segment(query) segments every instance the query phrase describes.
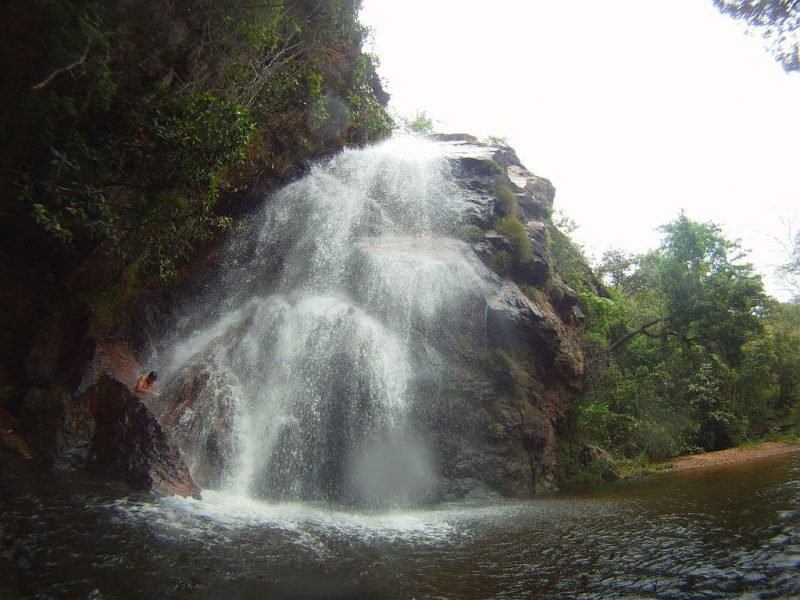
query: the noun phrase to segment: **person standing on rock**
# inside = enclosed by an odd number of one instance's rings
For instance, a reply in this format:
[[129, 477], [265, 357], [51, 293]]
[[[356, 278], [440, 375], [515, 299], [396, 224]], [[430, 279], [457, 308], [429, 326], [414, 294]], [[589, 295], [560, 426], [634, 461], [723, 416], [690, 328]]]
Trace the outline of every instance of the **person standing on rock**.
[[151, 371], [147, 374], [143, 375], [139, 378], [135, 387], [135, 392], [141, 394], [151, 394], [156, 396], [158, 395], [156, 381], [158, 377], [158, 373], [155, 371]]

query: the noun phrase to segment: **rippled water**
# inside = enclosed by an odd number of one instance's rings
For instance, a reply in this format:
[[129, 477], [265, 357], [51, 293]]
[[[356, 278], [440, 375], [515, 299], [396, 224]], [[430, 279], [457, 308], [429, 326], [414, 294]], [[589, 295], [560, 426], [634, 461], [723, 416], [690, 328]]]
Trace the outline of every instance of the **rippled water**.
[[353, 513], [304, 504], [270, 504], [206, 490], [203, 500], [124, 495], [123, 489], [88, 480], [20, 470], [17, 464], [4, 464], [0, 476], [0, 597], [77, 598], [586, 598], [785, 598], [800, 597], [800, 458], [797, 454], [718, 470], [704, 470], [558, 494], [529, 501], [481, 505], [451, 505], [403, 513]]

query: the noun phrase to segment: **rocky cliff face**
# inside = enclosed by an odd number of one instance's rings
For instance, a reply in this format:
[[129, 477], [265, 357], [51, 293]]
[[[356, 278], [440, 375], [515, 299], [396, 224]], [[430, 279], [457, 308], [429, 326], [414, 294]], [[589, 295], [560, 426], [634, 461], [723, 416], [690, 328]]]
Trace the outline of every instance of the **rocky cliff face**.
[[[439, 442], [444, 453], [452, 456], [446, 476], [456, 482], [477, 480], [506, 495], [523, 496], [555, 488], [553, 477], [556, 460], [556, 425], [583, 389], [584, 367], [579, 327], [583, 320], [576, 292], [565, 285], [552, 268], [548, 241], [553, 227], [550, 217], [555, 191], [550, 181], [534, 175], [523, 166], [512, 149], [478, 144], [469, 136], [449, 136], [445, 139], [457, 150], [461, 145], [467, 155], [451, 158], [458, 183], [479, 197], [471, 220], [482, 232], [470, 238], [475, 254], [507, 281], [502, 293], [490, 301], [485, 316], [489, 344], [484, 347], [464, 344], [455, 355], [452, 369], [462, 375], [453, 380], [444, 393], [462, 408], [470, 436], [451, 438], [444, 434]], [[521, 222], [531, 243], [529, 252], [520, 252], [520, 245], [496, 229], [509, 216]], [[511, 259], [499, 261], [498, 256]]]
[[[510, 148], [481, 144], [469, 136], [443, 136], [450, 173], [469, 208], [437, 250], [443, 255], [483, 263], [482, 287], [491, 291], [473, 296], [465, 304], [441, 308], [435, 324], [412, 325], [407, 395], [415, 400], [407, 418], [436, 468], [426, 474], [425, 492], [414, 500], [430, 501], [491, 494], [522, 497], [553, 489], [556, 454], [556, 428], [582, 390], [585, 372], [580, 343], [581, 313], [576, 292], [565, 285], [552, 267], [550, 214], [555, 191], [550, 182], [528, 172]], [[220, 367], [226, 351], [241, 351], [253, 317], [244, 315], [223, 346], [203, 353], [171, 375], [158, 402], [129, 392], [143, 361], [156, 362], [169, 351], [160, 335], [182, 317], [176, 307], [204, 295], [211, 305], [217, 300], [207, 292], [213, 272], [230, 271], [228, 279], [247, 279], [248, 294], [271, 294], [286, 267], [280, 248], [288, 247], [295, 223], [288, 222], [273, 251], [267, 252], [257, 274], [233, 265], [215, 263], [225, 254], [215, 255], [194, 274], [184, 278], [179, 287], [156, 299], [103, 339], [70, 338], [67, 318], [56, 319], [32, 348], [26, 364], [34, 384], [14, 417], [0, 415], [17, 438], [4, 435], [4, 446], [20, 454], [32, 454], [62, 468], [91, 468], [139, 488], [191, 495], [201, 486], [218, 487], [244, 450], [233, 426], [243, 410], [230, 393], [242, 384]], [[342, 389], [322, 390], [334, 400], [329, 416], [332, 424], [356, 402], [369, 414], [370, 382], [359, 376], [353, 380], [349, 341], [343, 339], [341, 351], [329, 353], [330, 363], [313, 367], [341, 372]], [[319, 433], [321, 442], [332, 454], [314, 471], [334, 486], [343, 482], [342, 465], [353, 430], [365, 425], [360, 421]], [[281, 478], [270, 472], [253, 484], [257, 494], [272, 498]], [[357, 248], [358, 261], [374, 261], [379, 249], [367, 241]], [[354, 316], [352, 308], [342, 312], [343, 323]], [[354, 296], [369, 295], [369, 290], [353, 289]], [[274, 460], [292, 462], [289, 455]], [[348, 501], [337, 495], [323, 498]]]
[[[103, 361], [100, 340], [124, 340], [140, 357], [148, 352], [148, 341], [142, 334], [142, 308], [180, 270], [196, 278], [204, 257], [229, 219], [241, 217], [262, 188], [275, 185], [301, 171], [310, 161], [350, 145], [362, 145], [388, 136], [392, 125], [384, 110], [388, 98], [362, 45], [367, 32], [358, 22], [359, 3], [349, 0], [266, 2], [220, 2], [213, 0], [143, 0], [135, 2], [12, 1], [0, 3], [0, 36], [7, 42], [0, 57], [0, 97], [5, 110], [0, 113], [0, 305], [0, 417], [2, 446], [57, 464], [84, 464], [63, 458], [70, 453], [72, 435], [58, 424], [77, 398], [85, 372]], [[51, 415], [42, 431], [31, 425], [33, 405]]]
[[[496, 493], [522, 497], [553, 489], [556, 458], [556, 426], [583, 389], [584, 365], [580, 342], [581, 313], [576, 292], [565, 285], [551, 266], [550, 237], [554, 227], [549, 217], [555, 191], [550, 182], [528, 172], [510, 148], [481, 144], [469, 136], [441, 136], [451, 175], [468, 206], [465, 214], [435, 246], [439, 259], [483, 262], [481, 290], [466, 293], [451, 306], [439, 306], [432, 321], [408, 305], [409, 382], [407, 396], [413, 399], [407, 420], [423, 453], [435, 464], [417, 500], [428, 501]], [[226, 327], [196, 333], [190, 344], [199, 354], [168, 382], [157, 414], [176, 445], [182, 448], [200, 485], [219, 486], [236, 467], [237, 457], [245, 451], [232, 426], [242, 408], [235, 398], [253, 369], [268, 371], [283, 359], [273, 356], [249, 367], [231, 366], [231, 354], [250, 362], [252, 353], [280, 342], [271, 331], [255, 335], [259, 315], [274, 309], [219, 297], [216, 302], [242, 307]], [[324, 492], [298, 492], [349, 503], [342, 464], [353, 458], [353, 430], [369, 437], [368, 417], [348, 417], [357, 403], [365, 415], [376, 409], [362, 390], [372, 385], [352, 376], [352, 369], [360, 368], [351, 355], [352, 339], [336, 339], [333, 343], [341, 346], [337, 356], [320, 355], [320, 361], [306, 368], [325, 373], [326, 414], [314, 426], [326, 429], [313, 434], [328, 453], [307, 459], [321, 472], [292, 484], [291, 489], [316, 489], [313, 477], [324, 479]], [[219, 268], [237, 274], [222, 278], [231, 286], [234, 280], [246, 279], [248, 292], [262, 298], [278, 291], [289, 248], [303, 235], [296, 214], [282, 226], [292, 230], [255, 262], [250, 255], [259, 251], [245, 243], [237, 246], [246, 255]], [[365, 269], [387, 252], [405, 251], [406, 239], [357, 242], [353, 270]], [[339, 316], [345, 323], [364, 308], [386, 323], [392, 322], [393, 307], [377, 308], [363, 282], [351, 284], [348, 292], [357, 303]], [[274, 473], [251, 485], [251, 492], [268, 497], [280, 496], [281, 478]], [[291, 427], [302, 431], [306, 417], [298, 414], [269, 417], [293, 422], [274, 443], [290, 448]], [[190, 284], [190, 295], [217, 284]], [[314, 278], [310, 259], [299, 277]], [[186, 318], [171, 314], [159, 328], [169, 328], [169, 322]], [[399, 285], [388, 271], [384, 278], [390, 287]], [[260, 386], [275, 387], [276, 377], [259, 382]], [[157, 350], [162, 357], [170, 351], [165, 345]], [[303, 336], [304, 320], [294, 335]], [[291, 459], [274, 455], [273, 463]], [[266, 228], [259, 243], [272, 234]], [[275, 452], [269, 444], [262, 451]]]
[[[199, 491], [177, 448], [169, 443], [161, 426], [141, 398], [134, 394], [129, 386], [107, 373], [103, 373], [73, 393], [58, 389], [33, 388], [26, 397], [21, 418], [14, 423], [19, 430], [14, 432], [24, 441], [11, 450], [28, 459], [38, 458], [60, 470], [86, 469], [129, 485], [132, 489], [187, 496], [197, 495]], [[3, 423], [4, 428], [13, 424]]]

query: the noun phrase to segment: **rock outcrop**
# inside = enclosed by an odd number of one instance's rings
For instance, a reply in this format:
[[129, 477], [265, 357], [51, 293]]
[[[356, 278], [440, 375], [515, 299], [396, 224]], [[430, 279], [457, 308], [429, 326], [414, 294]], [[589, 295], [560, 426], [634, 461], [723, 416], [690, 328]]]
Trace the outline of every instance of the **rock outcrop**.
[[159, 420], [170, 434], [171, 440], [185, 452], [194, 478], [203, 487], [219, 487], [223, 480], [226, 470], [234, 460], [237, 448], [235, 438], [231, 428], [235, 415], [235, 405], [229, 394], [230, 385], [215, 367], [212, 360], [190, 366], [177, 380], [183, 383], [177, 390], [164, 390], [164, 396], [172, 399], [157, 408]]
[[[470, 267], [476, 289], [452, 296], [450, 301], [420, 314], [393, 277], [403, 277], [404, 271], [376, 277], [378, 290], [391, 289], [399, 296], [381, 296], [380, 291], [355, 284], [347, 291], [356, 305], [340, 317], [345, 321], [362, 308], [383, 325], [397, 318], [397, 307], [405, 307], [403, 338], [412, 352], [408, 396], [413, 399], [408, 428], [434, 464], [435, 491], [420, 496], [422, 501], [500, 495], [523, 497], [555, 488], [556, 428], [584, 387], [584, 361], [581, 348], [579, 294], [562, 281], [551, 254], [551, 238], [557, 233], [550, 217], [555, 190], [550, 182], [525, 170], [511, 148], [482, 144], [469, 135], [440, 136], [455, 183], [463, 192], [458, 201], [466, 208], [451, 232], [439, 230], [430, 250], [440, 262], [454, 261]], [[235, 255], [227, 263], [239, 263], [239, 279], [257, 282], [258, 290], [244, 295], [230, 305], [239, 307], [238, 325], [222, 326], [189, 342], [196, 356], [177, 370], [164, 392], [165, 401], [158, 415], [172, 439], [184, 452], [200, 484], [216, 487], [235, 468], [240, 450], [231, 425], [236, 419], [238, 389], [249, 386], [244, 404], [262, 402], [270, 383], [251, 374], [274, 369], [270, 346], [285, 338], [274, 338], [270, 329], [251, 337], [255, 310], [272, 311], [263, 300], [275, 294], [273, 270], [265, 262]], [[347, 351], [351, 340], [339, 339], [342, 365], [321, 355], [303, 368], [324, 372], [325, 390], [310, 390], [326, 401], [275, 418], [287, 420], [283, 434], [270, 433], [270, 445], [263, 452], [286, 445], [285, 453], [314, 455], [321, 465], [301, 465], [311, 473], [292, 488], [302, 497], [348, 502], [342, 470], [354, 450], [348, 431], [369, 431], [370, 414], [351, 416], [352, 403], [360, 403], [365, 414], [374, 409]], [[357, 273], [373, 268], [387, 252], [408, 263], [416, 265], [412, 238], [394, 237], [389, 240], [358, 240], [349, 269]], [[285, 497], [275, 492], [275, 475], [254, 476], [250, 491], [269, 497]], [[312, 429], [315, 440], [293, 448], [288, 438]], [[220, 314], [188, 319], [195, 323], [224, 323]], [[248, 459], [259, 463], [254, 470], [275, 468], [264, 455]], [[304, 216], [292, 213], [285, 226], [301, 228]], [[281, 243], [268, 259], [281, 265], [280, 253], [292, 243]], [[316, 421], [319, 412], [339, 415], [338, 421]], [[334, 454], [321, 459], [313, 448], [325, 446]], [[313, 430], [319, 423], [342, 432]], [[225, 287], [241, 284], [223, 276]], [[304, 399], [293, 396], [291, 402], [304, 407]], [[267, 437], [268, 421], [257, 424]], [[258, 239], [260, 244], [273, 233], [265, 231]], [[278, 452], [275, 461], [293, 462]], [[331, 374], [341, 368], [345, 372], [339, 380]], [[244, 297], [257, 302], [263, 309], [253, 308]], [[289, 299], [285, 308], [290, 311], [297, 299]], [[315, 372], [306, 376], [318, 384]], [[329, 495], [317, 485], [330, 486]]]
[[124, 482], [133, 489], [186, 496], [198, 495], [199, 491], [177, 447], [170, 444], [161, 426], [142, 398], [132, 392], [131, 387], [130, 376], [121, 377], [135, 362], [130, 353], [122, 350], [124, 344], [97, 343], [94, 358], [86, 365], [84, 383], [71, 391], [60, 386], [31, 388], [25, 397], [18, 429], [13, 432], [16, 439], [6, 433], [3, 437], [14, 443], [10, 449], [23, 457], [38, 459], [60, 470], [88, 469], [110, 479]]
[[[444, 391], [447, 406], [461, 406], [461, 435], [442, 434], [438, 442], [447, 465], [443, 485], [446, 496], [463, 494], [464, 482], [477, 481], [505, 495], [525, 496], [555, 488], [554, 477], [557, 451], [556, 428], [584, 388], [584, 365], [579, 327], [583, 320], [578, 294], [564, 283], [553, 267], [548, 241], [555, 228], [550, 219], [555, 191], [550, 181], [533, 175], [522, 166], [512, 149], [476, 143], [470, 136], [450, 136], [445, 141], [456, 149], [451, 160], [456, 179], [469, 195], [478, 198], [470, 221], [483, 231], [480, 239], [472, 240], [472, 247], [483, 262], [507, 280], [500, 293], [488, 301], [485, 317], [488, 347], [463, 345], [452, 368], [461, 375]], [[493, 229], [498, 220], [510, 215], [522, 222], [531, 242], [531, 254], [523, 256], [510, 240]], [[434, 417], [445, 431], [452, 430], [452, 415], [442, 414]], [[513, 257], [510, 267], [494, 259], [500, 252]]]
[[152, 413], [139, 398], [121, 383], [107, 376], [103, 376], [80, 397], [81, 405], [87, 409], [94, 425], [94, 432], [88, 449], [87, 466], [91, 469], [122, 480], [135, 489], [185, 496], [196, 496], [200, 490], [194, 482], [178, 450], [168, 443], [166, 435]]
[[[436, 252], [476, 266], [482, 289], [474, 295], [464, 291], [463, 302], [437, 309], [435, 319], [410, 314], [407, 334], [411, 353], [409, 396], [415, 399], [411, 419], [415, 434], [435, 461], [435, 491], [423, 499], [488, 498], [495, 494], [523, 497], [555, 488], [556, 428], [584, 388], [584, 364], [580, 340], [580, 295], [562, 280], [551, 255], [551, 240], [556, 231], [550, 217], [555, 190], [550, 182], [526, 171], [511, 148], [481, 144], [468, 135], [443, 138], [454, 179], [463, 192], [466, 219], [442, 234]], [[246, 351], [237, 340], [228, 340], [215, 353], [198, 351], [192, 362], [177, 365], [158, 402], [141, 398], [129, 391], [141, 369], [125, 343], [100, 342], [72, 333], [86, 328], [57, 318], [52, 327], [43, 328], [28, 354], [26, 366], [31, 384], [12, 426], [4, 425], [3, 446], [21, 455], [27, 453], [63, 469], [88, 468], [139, 489], [186, 495], [198, 494], [197, 484], [213, 487], [223, 484], [241, 450], [233, 425], [241, 408], [230, 394], [239, 384], [236, 374], [216, 364], [229, 350]], [[171, 311], [181, 303], [181, 293], [174, 290], [129, 322], [125, 330], [141, 335], [138, 356], [167, 352], [170, 339], [162, 338], [151, 348], [149, 342], [179, 319]], [[282, 258], [275, 253], [253, 274], [240, 264], [235, 274], [222, 280], [225, 287], [243, 278], [254, 297], [269, 297], [282, 267]], [[352, 375], [347, 353], [334, 366], [352, 379], [353, 388], [319, 391], [343, 403], [351, 402], [355, 389], [367, 408], [369, 386]], [[208, 284], [210, 272], [227, 266], [202, 265], [197, 278], [185, 277], [185, 297], [193, 300]], [[370, 268], [383, 246], [362, 242], [356, 249], [362, 263], [351, 268]], [[332, 455], [322, 468], [337, 486], [343, 466]], [[333, 448], [343, 448], [351, 441], [343, 434], [322, 435]], [[347, 292], [366, 303], [371, 291], [353, 288]], [[252, 316], [243, 315], [233, 338], [247, 330]], [[209, 313], [218, 319], [223, 308], [211, 307]], [[586, 286], [596, 285], [587, 266]], [[257, 485], [268, 489], [272, 480], [267, 477]], [[413, 243], [396, 237], [395, 246]], [[351, 308], [341, 319], [354, 318]], [[343, 406], [327, 408], [335, 415]]]
[[589, 474], [595, 474], [598, 479], [602, 481], [614, 481], [619, 479], [620, 475], [618, 466], [609, 452], [599, 447], [587, 444], [583, 446], [580, 452], [579, 459], [584, 470]]

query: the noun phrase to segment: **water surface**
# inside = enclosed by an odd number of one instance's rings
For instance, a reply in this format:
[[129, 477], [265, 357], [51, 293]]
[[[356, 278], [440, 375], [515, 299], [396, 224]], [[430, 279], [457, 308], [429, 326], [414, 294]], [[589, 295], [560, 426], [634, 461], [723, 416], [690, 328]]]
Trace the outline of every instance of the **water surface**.
[[123, 489], [89, 479], [22, 470], [14, 463], [3, 466], [0, 502], [0, 597], [75, 598], [574, 598], [786, 598], [800, 596], [800, 456], [795, 454], [717, 470], [702, 470], [556, 494], [531, 500], [480, 505], [443, 505], [423, 510], [362, 513], [301, 503], [269, 503], [207, 490], [202, 501], [125, 494]]

